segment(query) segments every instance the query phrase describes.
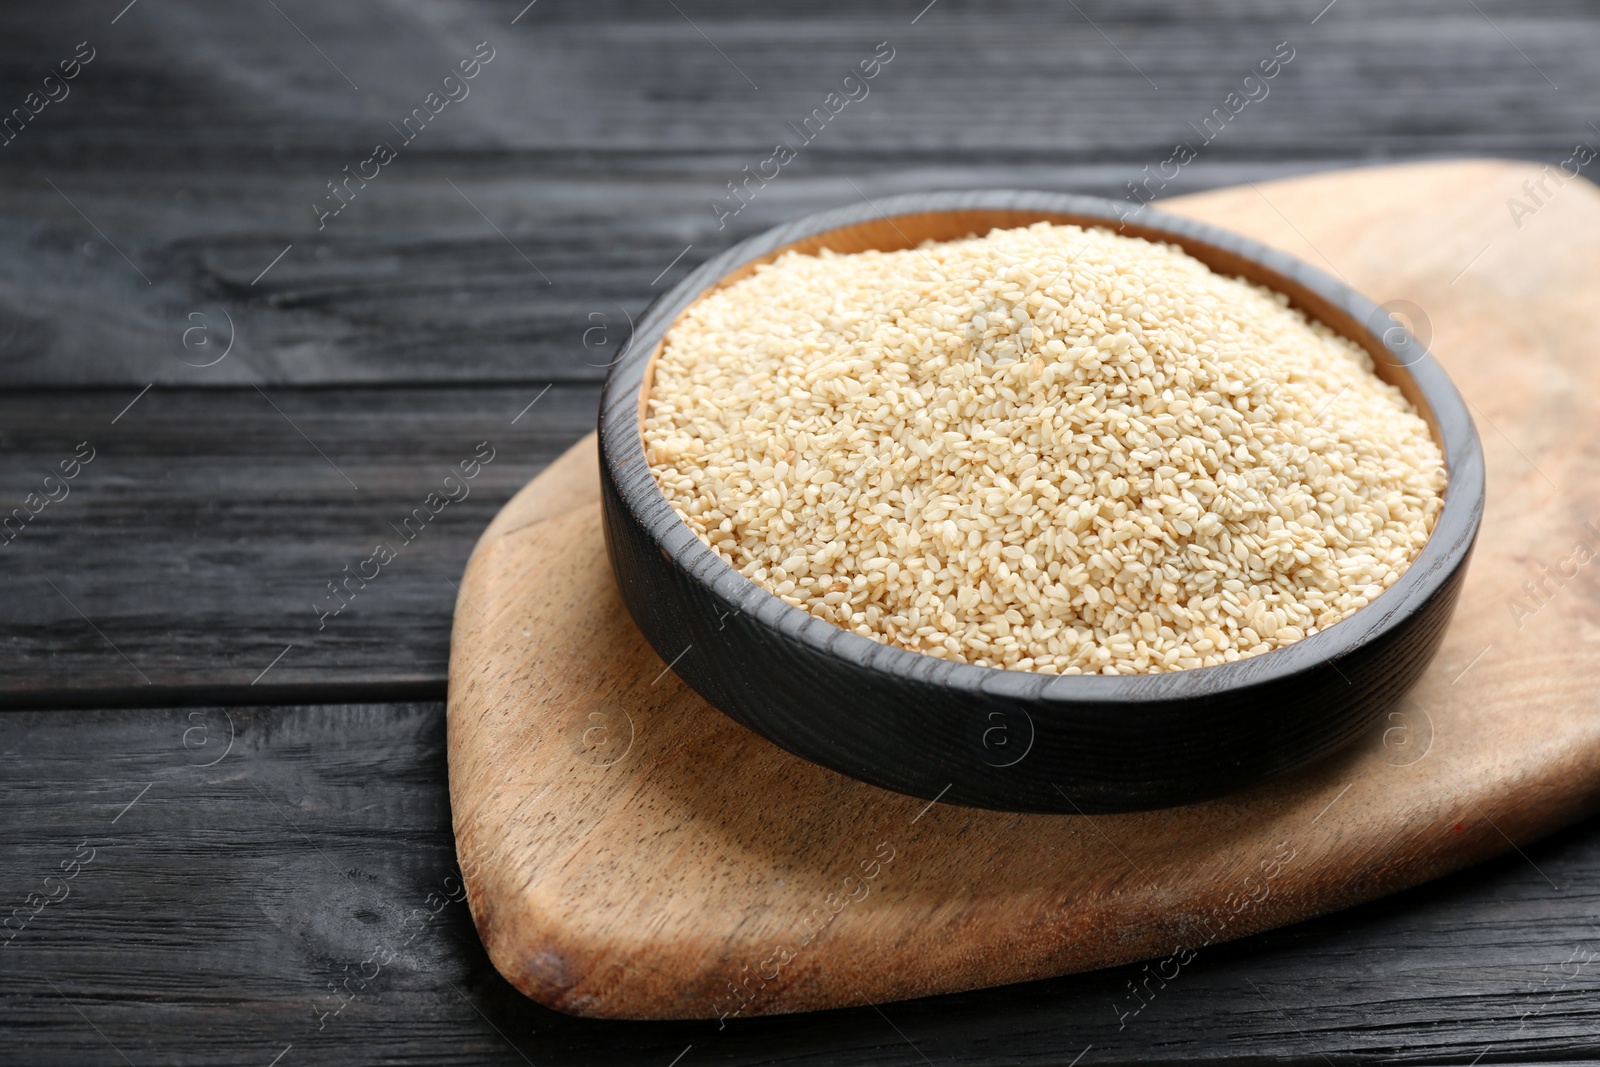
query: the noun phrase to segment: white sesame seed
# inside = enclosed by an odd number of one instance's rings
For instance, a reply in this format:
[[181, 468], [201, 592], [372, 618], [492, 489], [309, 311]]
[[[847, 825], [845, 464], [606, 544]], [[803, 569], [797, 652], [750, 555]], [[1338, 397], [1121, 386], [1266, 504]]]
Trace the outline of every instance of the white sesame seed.
[[1282, 294], [1216, 273], [1175, 247], [1090, 229], [1044, 224], [895, 252], [788, 254], [696, 302], [670, 330], [657, 360], [643, 428], [646, 456], [665, 496], [695, 533], [745, 576], [817, 617], [882, 642], [959, 662], [1055, 674], [1155, 672], [1198, 668], [1260, 654], [1328, 628], [1376, 598], [1416, 559], [1442, 506], [1445, 463], [1424, 421], [1398, 391], [1375, 376], [1368, 352], [1290, 307]]

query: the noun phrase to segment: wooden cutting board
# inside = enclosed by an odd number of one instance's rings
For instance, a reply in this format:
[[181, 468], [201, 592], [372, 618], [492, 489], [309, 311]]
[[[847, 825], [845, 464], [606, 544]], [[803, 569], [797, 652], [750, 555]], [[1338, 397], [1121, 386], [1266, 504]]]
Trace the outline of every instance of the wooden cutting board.
[[[1507, 850], [1600, 808], [1600, 719], [1589, 704], [1600, 665], [1600, 385], [1600, 190], [1528, 165], [1476, 161], [1372, 168], [1236, 188], [1164, 202], [1163, 208], [1231, 228], [1308, 260], [1397, 310], [1432, 347], [1473, 408], [1488, 462], [1488, 509], [1456, 620], [1433, 667], [1400, 708], [1354, 749], [1244, 794], [1183, 809], [1108, 817], [1016, 815], [951, 807], [886, 792], [801, 761], [728, 720], [685, 687], [635, 630], [614, 588], [601, 535], [593, 435], [518, 493], [482, 535], [459, 588], [450, 665], [448, 728], [453, 821], [472, 912], [494, 965], [525, 994], [562, 1011], [620, 1019], [746, 1016], [894, 1000], [1151, 959], [1144, 981], [1151, 994], [1215, 943], [1391, 893]], [[1120, 1010], [1135, 1013], [1141, 1001], [1130, 989]]]

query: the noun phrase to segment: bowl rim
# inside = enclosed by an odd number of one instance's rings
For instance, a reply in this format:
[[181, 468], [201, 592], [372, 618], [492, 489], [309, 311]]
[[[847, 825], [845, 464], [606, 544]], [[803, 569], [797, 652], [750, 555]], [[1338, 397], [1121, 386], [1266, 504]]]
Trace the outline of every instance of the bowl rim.
[[[1130, 214], [1123, 202], [1085, 195], [996, 189], [904, 194], [811, 214], [744, 239], [693, 269], [647, 308], [611, 366], [601, 397], [598, 431], [601, 464], [624, 504], [673, 566], [710, 591], [735, 614], [752, 620], [780, 641], [799, 644], [812, 653], [892, 678], [1066, 711], [1081, 703], [1139, 705], [1239, 692], [1330, 667], [1337, 672], [1337, 661], [1384, 638], [1444, 588], [1472, 548], [1484, 508], [1484, 470], [1480, 441], [1463, 399], [1429, 350], [1416, 357], [1410, 332], [1389, 329], [1394, 320], [1370, 298], [1293, 256], [1221, 227], [1145, 207]], [[740, 573], [695, 535], [666, 500], [645, 460], [640, 415], [644, 378], [666, 333], [688, 307], [734, 272], [792, 245], [834, 231], [901, 217], [964, 211], [998, 211], [1038, 215], [1037, 221], [1069, 215], [1125, 230], [1124, 222], [1136, 218], [1135, 236], [1203, 247], [1241, 259], [1310, 293], [1352, 319], [1397, 360], [1392, 373], [1409, 378], [1432, 412], [1424, 411], [1444, 455], [1447, 477], [1443, 507], [1421, 552], [1395, 584], [1348, 618], [1292, 644], [1230, 663], [1161, 673], [1052, 675], [948, 661], [867, 638], [792, 606]], [[1339, 335], [1363, 341], [1327, 322]]]

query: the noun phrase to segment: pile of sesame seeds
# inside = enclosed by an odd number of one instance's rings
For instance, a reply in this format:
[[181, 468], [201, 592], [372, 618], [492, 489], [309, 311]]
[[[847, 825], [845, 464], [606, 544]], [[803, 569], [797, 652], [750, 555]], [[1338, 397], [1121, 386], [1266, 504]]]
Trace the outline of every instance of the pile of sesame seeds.
[[692, 530], [739, 571], [795, 607], [871, 639], [948, 660], [1049, 674], [1161, 672], [1217, 665], [1285, 646], [1349, 617], [1396, 581], [1422, 549], [1443, 503], [1445, 462], [1424, 421], [1397, 389], [1375, 377], [1368, 352], [1290, 307], [1282, 294], [1216, 273], [1177, 247], [1092, 229], [1044, 223], [896, 252], [788, 254], [696, 302], [672, 327], [656, 360], [643, 429], [646, 457], [665, 496]]

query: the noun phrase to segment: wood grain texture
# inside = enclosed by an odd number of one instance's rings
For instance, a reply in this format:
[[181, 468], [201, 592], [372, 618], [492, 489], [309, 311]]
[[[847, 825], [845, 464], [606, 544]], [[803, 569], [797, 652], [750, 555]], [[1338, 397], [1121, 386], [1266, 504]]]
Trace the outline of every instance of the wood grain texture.
[[[595, 421], [597, 387], [550, 387], [222, 391], [182, 389], [107, 390], [0, 396], [0, 518], [12, 520], [0, 535], [0, 707], [307, 701], [442, 697], [454, 583], [478, 533], [505, 500]], [[64, 487], [44, 480], [86, 440], [95, 454]], [[494, 455], [462, 489], [443, 483], [483, 442]], [[382, 541], [398, 553], [370, 582], [345, 584]], [[28, 493], [60, 496], [22, 524]], [[324, 619], [321, 613], [339, 605], [327, 583], [340, 584], [349, 605]], [[427, 498], [434, 492], [457, 497], [433, 514]], [[418, 507], [430, 517], [419, 533]]]
[[[69, 884], [70, 898], [45, 907], [0, 954], [0, 1060], [37, 1067], [125, 1064], [214, 1065], [267, 1064], [292, 1044], [277, 1066], [354, 1063], [664, 1067], [692, 1044], [678, 1067], [926, 1067], [926, 1063], [997, 1067], [1129, 1064], [1389, 1062], [1574, 1062], [1596, 1056], [1600, 1014], [1595, 911], [1600, 904], [1600, 824], [1595, 821], [1476, 868], [1345, 912], [1205, 950], [1120, 1029], [1142, 965], [892, 1005], [728, 1021], [617, 1023], [566, 1016], [524, 998], [495, 972], [474, 932], [470, 914], [454, 893], [444, 709], [439, 703], [302, 707], [113, 709], [0, 715], [0, 819], [8, 840], [0, 855], [0, 916], [7, 916], [86, 840], [96, 856]], [[363, 986], [362, 962], [392, 948], [396, 957]], [[339, 1002], [327, 987], [350, 979], [347, 1007], [321, 1021]], [[727, 858], [712, 867], [744, 891], [732, 866]]]
[[[581, 340], [602, 314], [617, 331], [657, 293], [656, 276], [692, 244], [679, 270], [771, 224], [869, 195], [936, 188], [1015, 187], [1125, 195], [1124, 184], [1162, 161], [1280, 40], [1297, 50], [1292, 63], [1177, 177], [1169, 194], [1372, 159], [1491, 152], [1557, 164], [1585, 136], [1599, 85], [1600, 20], [1578, 0], [1469, 5], [1443, 0], [1390, 5], [1344, 0], [1311, 25], [1324, 3], [1202, 3], [976, 3], [942, 0], [912, 25], [922, 3], [688, 3], [539, 4], [513, 25], [502, 0], [439, 5], [397, 0], [356, 5], [139, 3], [112, 26], [97, 0], [9, 8], [0, 35], [0, 101], [13, 108], [82, 39], [98, 50], [63, 102], [50, 105], [0, 152], [0, 353], [7, 385], [288, 384], [598, 380]], [[498, 50], [463, 102], [451, 106], [322, 229], [310, 205], [410, 112], [450, 66], [484, 39]], [[745, 167], [758, 165], [880, 40], [896, 49], [892, 63], [724, 227], [710, 207]], [[231, 316], [240, 340], [226, 362], [202, 369], [181, 340], [198, 312], [221, 337]]]
[[[1600, 492], [1576, 442], [1592, 432], [1599, 368], [1584, 345], [1599, 315], [1572, 281], [1600, 278], [1600, 192], [1581, 182], [1564, 188], [1536, 229], [1471, 233], [1461, 220], [1482, 220], [1531, 174], [1515, 164], [1469, 163], [1389, 168], [1276, 183], [1167, 205], [1287, 248], [1292, 236], [1374, 296], [1402, 285], [1429, 320], [1434, 351], [1492, 434], [1534, 413], [1560, 451], [1534, 441], [1486, 443], [1490, 503], [1459, 621], [1403, 711], [1364, 745], [1246, 794], [1174, 811], [1094, 818], [1005, 815], [929, 805], [853, 782], [787, 755], [731, 723], [678, 684], [629, 623], [598, 544], [599, 509], [575, 498], [577, 450], [561, 462], [560, 507], [505, 520], [475, 551], [462, 583], [452, 647], [450, 734], [453, 819], [474, 915], [492, 960], [517, 988], [564, 1011], [607, 1017], [698, 1017], [795, 1011], [996, 984], [1167, 955], [1371, 899], [1482, 859], [1574, 820], [1600, 804], [1600, 722], [1579, 712], [1600, 659], [1592, 584], [1581, 580], [1600, 533], [1587, 527]], [[1539, 579], [1541, 559], [1566, 577], [1525, 613], [1507, 608], [1525, 574]], [[1513, 323], [1521, 333], [1514, 373], [1504, 363]]]

